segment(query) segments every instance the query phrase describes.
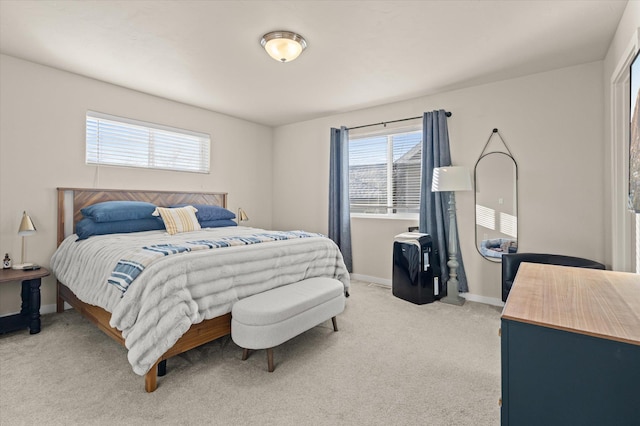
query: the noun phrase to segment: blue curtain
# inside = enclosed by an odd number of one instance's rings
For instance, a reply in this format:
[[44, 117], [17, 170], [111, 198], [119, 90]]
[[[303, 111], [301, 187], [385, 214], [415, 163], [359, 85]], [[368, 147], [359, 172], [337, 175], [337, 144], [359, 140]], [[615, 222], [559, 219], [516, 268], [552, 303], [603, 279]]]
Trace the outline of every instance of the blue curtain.
[[[424, 113], [423, 120], [423, 132], [422, 153], [421, 196], [419, 222], [419, 231], [431, 235], [434, 245], [437, 245], [440, 268], [440, 276], [443, 283], [449, 282], [449, 271], [447, 267], [448, 255], [449, 225], [449, 192], [432, 192], [433, 168], [451, 166], [451, 161], [447, 122], [446, 110], [439, 110]], [[459, 265], [457, 272], [459, 292], [468, 292], [467, 279], [461, 255], [458, 237], [457, 258]]]
[[348, 139], [348, 129], [344, 126], [339, 129], [331, 128], [330, 149], [330, 171], [329, 194], [329, 238], [333, 240], [338, 246], [342, 253], [344, 261], [348, 271], [352, 273], [352, 260], [350, 214], [349, 185], [349, 162]]

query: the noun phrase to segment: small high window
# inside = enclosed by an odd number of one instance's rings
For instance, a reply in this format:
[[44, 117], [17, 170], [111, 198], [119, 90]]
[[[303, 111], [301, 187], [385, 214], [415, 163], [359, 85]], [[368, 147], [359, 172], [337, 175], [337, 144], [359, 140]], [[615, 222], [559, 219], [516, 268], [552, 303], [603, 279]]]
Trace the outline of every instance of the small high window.
[[206, 134], [145, 122], [89, 111], [86, 116], [86, 164], [92, 164], [133, 167], [203, 173], [209, 173], [210, 167], [210, 136]]

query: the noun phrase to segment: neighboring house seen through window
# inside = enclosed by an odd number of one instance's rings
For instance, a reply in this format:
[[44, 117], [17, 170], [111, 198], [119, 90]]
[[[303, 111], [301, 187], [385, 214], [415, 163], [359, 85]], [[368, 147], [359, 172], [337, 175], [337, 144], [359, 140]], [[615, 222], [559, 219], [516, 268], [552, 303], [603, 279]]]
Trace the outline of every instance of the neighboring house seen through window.
[[421, 164], [422, 130], [402, 131], [396, 131], [392, 133], [363, 136], [349, 136], [349, 188], [351, 213], [372, 214], [386, 214], [419, 213]]
[[150, 123], [88, 111], [86, 117], [86, 164], [91, 164], [134, 167], [203, 173], [209, 173], [210, 161], [210, 136], [206, 134]]

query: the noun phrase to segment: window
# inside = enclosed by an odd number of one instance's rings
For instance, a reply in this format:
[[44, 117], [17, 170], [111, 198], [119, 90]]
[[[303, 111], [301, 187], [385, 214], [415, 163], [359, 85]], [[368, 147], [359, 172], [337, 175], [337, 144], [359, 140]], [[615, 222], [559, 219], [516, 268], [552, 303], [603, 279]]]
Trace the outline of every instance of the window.
[[372, 135], [360, 137], [349, 137], [349, 188], [351, 213], [380, 214], [419, 213], [420, 192], [421, 160], [422, 130], [408, 130], [378, 135]]
[[88, 111], [86, 117], [86, 164], [112, 165], [204, 173], [209, 173], [210, 149], [210, 135], [144, 122]]

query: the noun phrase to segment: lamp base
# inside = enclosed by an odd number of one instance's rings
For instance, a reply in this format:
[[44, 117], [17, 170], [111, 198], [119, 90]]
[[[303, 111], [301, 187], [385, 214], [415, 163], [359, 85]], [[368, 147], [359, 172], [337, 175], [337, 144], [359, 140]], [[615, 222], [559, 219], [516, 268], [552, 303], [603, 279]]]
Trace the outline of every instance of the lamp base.
[[440, 302], [460, 306], [464, 305], [466, 299], [461, 297], [457, 295], [452, 295], [454, 296], [447, 296], [441, 299], [440, 298]]
[[16, 264], [12, 266], [12, 269], [17, 270], [31, 269], [34, 265], [33, 263], [24, 263], [20, 264]]
[[456, 281], [450, 279], [447, 284], [447, 296], [440, 299], [440, 302], [460, 306], [464, 305], [466, 299], [459, 296], [457, 279]]

